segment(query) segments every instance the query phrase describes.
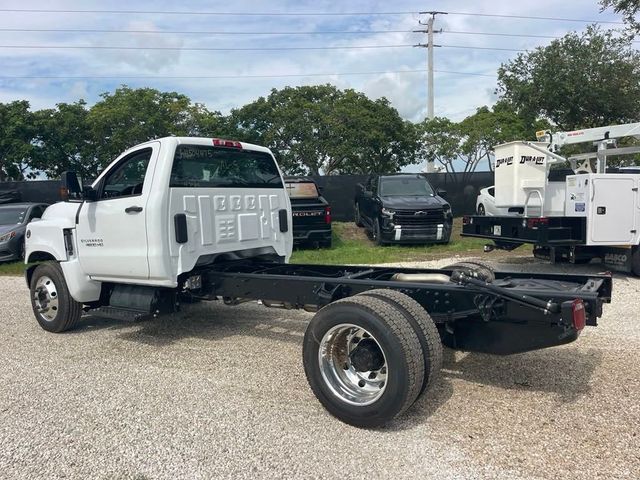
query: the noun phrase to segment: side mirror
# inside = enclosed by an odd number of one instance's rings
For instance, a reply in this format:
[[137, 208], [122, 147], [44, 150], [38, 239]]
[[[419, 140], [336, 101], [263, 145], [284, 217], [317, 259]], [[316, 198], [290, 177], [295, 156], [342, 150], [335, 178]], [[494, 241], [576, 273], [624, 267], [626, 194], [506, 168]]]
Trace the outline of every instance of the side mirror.
[[72, 171], [66, 171], [62, 173], [61, 178], [62, 183], [61, 190], [61, 196], [64, 201], [82, 201], [83, 197], [83, 192], [82, 185], [78, 177], [76, 172]]
[[442, 197], [442, 198], [446, 198], [447, 194], [447, 191], [442, 189], [437, 189], [436, 191], [436, 195]]
[[91, 185], [85, 185], [83, 188], [83, 199], [89, 201], [96, 201], [98, 198], [98, 191], [94, 189]]

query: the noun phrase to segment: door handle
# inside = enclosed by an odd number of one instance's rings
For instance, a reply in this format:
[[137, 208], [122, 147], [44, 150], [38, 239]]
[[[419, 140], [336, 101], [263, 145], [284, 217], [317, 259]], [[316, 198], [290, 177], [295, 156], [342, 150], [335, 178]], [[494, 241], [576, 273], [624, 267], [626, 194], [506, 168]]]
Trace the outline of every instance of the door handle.
[[128, 213], [138, 213], [142, 211], [143, 209], [143, 207], [135, 206], [131, 206], [126, 208], [125, 207], [125, 212]]

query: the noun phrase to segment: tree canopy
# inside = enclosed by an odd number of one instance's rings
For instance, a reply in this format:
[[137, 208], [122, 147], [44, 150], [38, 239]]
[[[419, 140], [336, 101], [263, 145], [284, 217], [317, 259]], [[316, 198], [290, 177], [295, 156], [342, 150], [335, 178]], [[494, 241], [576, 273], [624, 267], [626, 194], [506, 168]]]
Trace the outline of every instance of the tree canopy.
[[628, 30], [632, 37], [640, 34], [640, 0], [599, 0], [603, 10], [611, 7], [615, 13], [622, 14], [624, 21], [628, 28]]
[[394, 172], [415, 161], [415, 144], [412, 125], [402, 119], [386, 99], [372, 100], [362, 94], [349, 89], [342, 91], [331, 85], [289, 87], [279, 90], [273, 89], [269, 96], [260, 98], [231, 113], [229, 121], [231, 128], [236, 128], [241, 139], [265, 145], [273, 150], [283, 170], [290, 174], [316, 174]]
[[32, 140], [34, 133], [34, 128], [32, 123], [33, 115], [29, 109], [29, 101], [15, 101], [7, 104], [0, 103], [0, 181], [15, 180], [20, 180], [24, 178], [33, 149]]
[[636, 122], [640, 116], [640, 53], [632, 47], [629, 38], [615, 37], [612, 32], [604, 31], [592, 26], [584, 33], [570, 33], [544, 47], [540, 47], [530, 52], [519, 54], [515, 59], [504, 64], [498, 69], [498, 92], [503, 102], [509, 105], [525, 121], [532, 122], [538, 118], [546, 119], [562, 130], [601, 126], [613, 123]]

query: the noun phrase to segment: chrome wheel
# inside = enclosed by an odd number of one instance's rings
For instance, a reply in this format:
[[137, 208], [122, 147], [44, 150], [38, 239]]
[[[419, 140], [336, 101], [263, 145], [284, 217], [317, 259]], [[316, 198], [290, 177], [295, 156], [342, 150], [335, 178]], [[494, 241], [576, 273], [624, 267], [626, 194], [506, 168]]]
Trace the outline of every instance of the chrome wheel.
[[47, 276], [41, 276], [36, 282], [34, 293], [34, 304], [37, 312], [43, 320], [50, 322], [55, 320], [59, 306], [58, 294], [56, 286], [52, 279]]
[[325, 382], [335, 396], [348, 404], [362, 406], [371, 404], [380, 398], [386, 389], [387, 381], [387, 364], [384, 352], [378, 342], [368, 331], [353, 324], [340, 324], [330, 329], [323, 337], [319, 345], [318, 358], [321, 374]]

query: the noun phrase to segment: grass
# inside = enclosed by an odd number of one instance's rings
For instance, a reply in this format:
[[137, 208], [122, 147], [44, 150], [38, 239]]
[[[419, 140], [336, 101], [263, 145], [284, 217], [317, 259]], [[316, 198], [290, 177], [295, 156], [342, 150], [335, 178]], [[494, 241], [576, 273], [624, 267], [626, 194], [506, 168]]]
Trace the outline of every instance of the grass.
[[[290, 262], [301, 264], [372, 264], [427, 260], [461, 254], [479, 254], [486, 241], [482, 239], [460, 237], [462, 227], [461, 218], [455, 218], [450, 244], [433, 245], [399, 245], [377, 246], [365, 235], [364, 229], [356, 227], [354, 223], [338, 222], [333, 222], [333, 246], [329, 249], [295, 249]], [[0, 276], [19, 275], [24, 275], [25, 266], [24, 262], [0, 263]]]
[[293, 253], [291, 263], [318, 264], [372, 264], [427, 260], [463, 253], [477, 254], [482, 252], [482, 248], [486, 241], [482, 239], [461, 237], [462, 218], [455, 218], [450, 244], [431, 245], [399, 245], [377, 246], [366, 236], [363, 229], [356, 227], [354, 223], [333, 222], [333, 245], [331, 249], [296, 249]]
[[21, 260], [20, 262], [2, 263], [0, 265], [0, 276], [18, 275], [23, 275], [25, 270], [26, 266]]

